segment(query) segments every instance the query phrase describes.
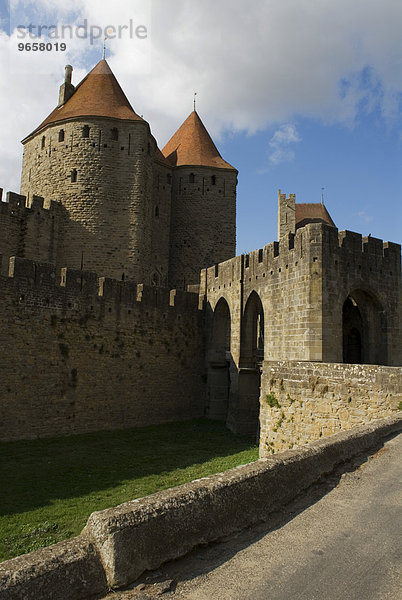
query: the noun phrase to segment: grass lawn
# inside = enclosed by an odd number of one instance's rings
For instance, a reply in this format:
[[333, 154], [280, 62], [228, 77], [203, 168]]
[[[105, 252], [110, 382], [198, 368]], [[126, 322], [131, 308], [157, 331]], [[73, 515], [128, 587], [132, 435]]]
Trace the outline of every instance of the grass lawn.
[[221, 423], [204, 419], [121, 431], [103, 432], [68, 437], [4, 443], [0, 443], [0, 562], [79, 534], [91, 512], [103, 509], [202, 477], [253, 461], [258, 459], [258, 447], [247, 438], [235, 436]]

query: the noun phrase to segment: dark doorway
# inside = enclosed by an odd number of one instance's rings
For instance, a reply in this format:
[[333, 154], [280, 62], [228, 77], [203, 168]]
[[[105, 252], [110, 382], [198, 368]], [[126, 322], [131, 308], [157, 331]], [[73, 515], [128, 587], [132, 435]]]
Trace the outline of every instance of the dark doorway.
[[363, 362], [362, 349], [363, 325], [361, 314], [356, 302], [350, 297], [348, 297], [343, 306], [343, 362], [351, 364], [361, 363]]
[[259, 403], [261, 376], [264, 354], [264, 313], [262, 303], [258, 294], [253, 290], [248, 299], [244, 311], [241, 333], [241, 349], [239, 367], [238, 398], [236, 416], [236, 431], [258, 438], [259, 434]]
[[387, 364], [387, 336], [386, 315], [379, 302], [372, 294], [362, 290], [354, 290], [347, 298], [343, 305], [343, 362], [351, 364]]
[[228, 413], [229, 402], [231, 383], [230, 373], [231, 359], [230, 347], [231, 329], [231, 322], [229, 306], [225, 299], [221, 298], [218, 302], [215, 309], [213, 318], [211, 344], [209, 353], [208, 376], [208, 394], [207, 413], [210, 418], [226, 421]]

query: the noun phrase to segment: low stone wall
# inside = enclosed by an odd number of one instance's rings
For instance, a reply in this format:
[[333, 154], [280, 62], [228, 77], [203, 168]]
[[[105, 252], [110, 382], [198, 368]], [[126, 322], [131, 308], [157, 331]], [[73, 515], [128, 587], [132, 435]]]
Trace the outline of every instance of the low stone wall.
[[0, 563], [0, 600], [82, 600], [102, 597], [107, 591], [107, 583], [101, 561], [94, 545], [84, 536], [80, 536], [55, 544], [47, 548]]
[[260, 398], [260, 457], [268, 456], [272, 453], [300, 446], [318, 439], [386, 417], [396, 412], [402, 400], [402, 368], [373, 365], [356, 365], [333, 363], [294, 362], [266, 362], [263, 367]]
[[293, 450], [174, 488], [106, 510], [93, 513], [81, 535], [76, 538], [0, 564], [0, 600], [52, 600], [77, 600], [101, 597], [109, 587], [122, 587], [132, 582], [146, 570], [157, 568], [166, 561], [183, 555], [199, 544], [212, 541], [263, 520], [289, 502], [323, 475], [329, 473], [339, 464], [355, 455], [376, 445], [387, 435], [402, 430], [402, 412], [393, 417], [321, 440], [297, 450]]

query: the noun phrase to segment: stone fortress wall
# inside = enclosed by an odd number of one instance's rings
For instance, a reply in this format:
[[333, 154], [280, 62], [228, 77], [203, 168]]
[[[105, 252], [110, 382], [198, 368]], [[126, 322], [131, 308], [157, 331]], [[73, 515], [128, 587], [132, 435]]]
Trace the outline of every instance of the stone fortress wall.
[[[240, 336], [233, 331], [241, 326], [241, 314], [253, 292], [261, 299], [264, 311], [264, 359], [269, 360], [326, 360], [332, 362], [342, 362], [342, 304], [354, 290], [364, 289], [381, 312], [387, 313], [389, 317], [376, 333], [386, 339], [381, 346], [383, 354], [374, 353], [367, 356], [369, 363], [399, 365], [402, 360], [402, 349], [399, 342], [401, 330], [399, 306], [401, 275], [401, 245], [347, 231], [340, 231], [321, 223], [311, 223], [277, 242], [273, 242], [246, 255], [241, 255], [202, 271], [200, 293], [205, 297], [213, 311], [221, 298], [227, 302], [232, 316], [233, 343], [231, 347], [232, 355], [239, 359], [241, 352], [239, 341]], [[238, 303], [242, 298], [242, 307]]]
[[[45, 260], [60, 267], [67, 265], [72, 268], [92, 270], [117, 279], [129, 279], [185, 289], [187, 285], [199, 283], [199, 268], [224, 260], [235, 254], [236, 230], [236, 195], [237, 171], [198, 166], [172, 168], [161, 155], [145, 121], [131, 122], [98, 118], [87, 119], [50, 125], [25, 143], [19, 204], [29, 206], [39, 197], [45, 197], [45, 205], [59, 205], [64, 218], [59, 220], [57, 252], [45, 256]], [[3, 253], [10, 256], [18, 253], [18, 243], [14, 243], [11, 250]], [[26, 248], [24, 255], [34, 260], [39, 257]], [[42, 231], [43, 244], [48, 243], [48, 235]]]
[[[3, 257], [0, 281], [2, 369], [1, 439], [13, 439], [142, 425], [203, 415], [224, 420], [233, 431], [255, 435], [260, 417], [261, 443], [277, 450], [296, 442], [290, 424], [287, 437], [274, 431], [278, 421], [294, 418], [305, 431], [317, 436], [376, 416], [371, 408], [360, 421], [350, 413], [354, 405], [342, 407], [351, 414], [332, 426], [324, 424], [321, 430], [311, 419], [311, 408], [281, 417], [286, 402], [281, 389], [272, 388], [271, 371], [277, 363], [295, 364], [338, 363], [337, 378], [344, 361], [344, 335], [350, 316], [344, 314], [343, 303], [351, 294], [360, 310], [365, 364], [402, 365], [400, 337], [400, 246], [350, 232], [340, 232], [322, 223], [309, 223], [265, 247], [202, 270], [199, 286], [190, 286], [197, 294], [130, 281], [113, 280], [79, 269], [59, 268], [57, 259], [66, 215], [65, 208], [57, 202], [47, 203], [34, 195], [28, 208], [25, 197], [8, 192], [6, 203], [0, 203], [1, 229], [7, 234], [0, 238]], [[297, 369], [276, 378], [286, 390], [298, 378]], [[387, 391], [378, 412], [380, 418], [396, 408]], [[265, 402], [269, 394], [280, 395], [281, 413]], [[329, 371], [319, 375], [323, 387], [331, 388]], [[390, 369], [380, 372], [385, 391]], [[24, 256], [37, 256], [47, 264], [31, 261]], [[300, 384], [299, 397], [303, 407], [304, 384]], [[335, 421], [325, 413], [319, 422]], [[297, 443], [311, 440], [306, 432]], [[346, 366], [342, 377], [349, 378]]]
[[1, 441], [51, 436], [67, 435], [99, 430], [135, 427], [197, 417], [203, 414], [205, 387], [203, 314], [198, 308], [198, 295], [191, 293], [98, 277], [95, 273], [69, 269], [57, 270], [54, 265], [36, 263], [27, 259], [10, 258], [8, 276], [0, 276], [0, 347], [1, 351], [0, 406], [0, 437]]
[[[160, 283], [167, 284], [168, 270], [169, 240], [162, 236], [153, 235], [154, 226], [158, 231], [158, 218], [163, 222], [164, 230], [170, 228], [170, 179], [171, 169], [158, 161], [156, 141], [150, 133], [149, 126], [145, 121], [128, 121], [100, 117], [79, 119], [49, 125], [25, 143], [21, 183], [21, 193], [27, 196], [28, 202], [34, 194], [62, 203], [70, 217], [63, 222], [63, 232], [57, 264], [99, 272], [117, 279], [125, 278], [149, 283], [155, 272], [160, 273]], [[154, 178], [164, 182], [154, 186]]]
[[[322, 292], [323, 302], [322, 325], [323, 360], [330, 362], [343, 362], [342, 316], [345, 299], [349, 297], [351, 306], [345, 308], [348, 328], [355, 327], [361, 331], [362, 354], [357, 362], [369, 364], [392, 365], [402, 365], [402, 317], [401, 294], [401, 245], [368, 236], [364, 237], [357, 233], [346, 231], [337, 233], [335, 229], [328, 227], [322, 240]], [[357, 307], [361, 315], [355, 314]]]
[[179, 167], [174, 170], [173, 177], [171, 241], [170, 248], [170, 265], [169, 270], [171, 285], [184, 288], [189, 284], [199, 284], [200, 269], [225, 260], [235, 255], [236, 245], [236, 195], [237, 171], [198, 166], [200, 167]]
[[[17, 256], [24, 257], [35, 257], [40, 262], [56, 264], [60, 246], [64, 220], [66, 216], [62, 206], [56, 202], [44, 203], [43, 198], [33, 196], [29, 205], [27, 205], [26, 197], [12, 192], [7, 192], [7, 202], [1, 202], [3, 189], [0, 189], [0, 254], [5, 257]], [[8, 270], [8, 264], [4, 263], [2, 273], [7, 276]]]
[[[272, 392], [267, 376], [277, 363], [402, 365], [401, 246], [348, 231], [337, 230], [324, 204], [296, 204], [295, 195], [278, 194], [278, 240], [250, 253], [235, 257], [237, 170], [223, 160], [195, 109], [160, 152], [148, 123], [134, 111], [104, 59], [75, 88], [71, 82], [72, 67], [67, 65], [57, 108], [24, 141], [21, 194], [8, 193], [6, 203], [0, 202], [0, 253], [3, 257], [0, 279], [0, 343], [4, 357], [0, 411], [4, 440], [147, 424], [204, 414], [224, 421], [235, 432], [258, 436], [260, 407], [264, 436], [271, 417], [263, 400]], [[291, 374], [280, 377], [285, 388]]]
[[[241, 255], [201, 272], [200, 298], [206, 301], [208, 338], [207, 370], [208, 379], [207, 412], [211, 417], [224, 419], [233, 430], [250, 434], [257, 431], [260, 400], [264, 412], [266, 395], [270, 393], [266, 373], [278, 361], [294, 361], [344, 363], [350, 362], [397, 366], [402, 365], [401, 323], [401, 262], [399, 245], [347, 231], [340, 232], [326, 224], [313, 222], [248, 255]], [[358, 328], [360, 356], [355, 360], [348, 360], [348, 353], [356, 351], [347, 336]], [[269, 422], [263, 411], [262, 422]], [[402, 379], [400, 368], [396, 374]]]

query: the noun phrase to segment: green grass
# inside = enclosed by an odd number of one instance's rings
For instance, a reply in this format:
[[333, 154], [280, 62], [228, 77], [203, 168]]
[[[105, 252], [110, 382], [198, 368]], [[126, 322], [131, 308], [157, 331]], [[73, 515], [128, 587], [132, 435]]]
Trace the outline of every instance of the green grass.
[[91, 512], [103, 509], [202, 477], [253, 461], [258, 458], [258, 447], [247, 438], [235, 436], [219, 422], [201, 419], [185, 422], [120, 431], [104, 432], [68, 437], [4, 443], [0, 444], [0, 561], [37, 549], [79, 534]]

